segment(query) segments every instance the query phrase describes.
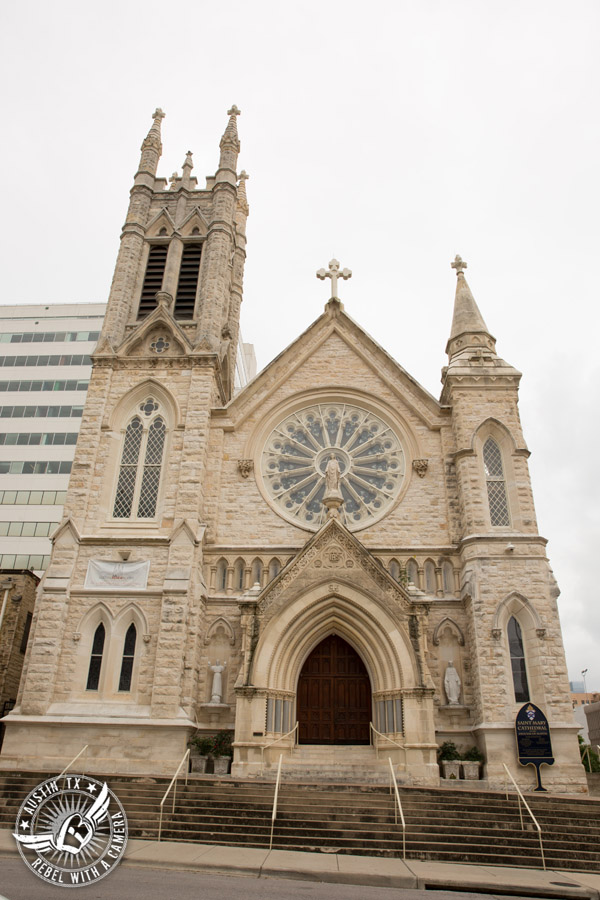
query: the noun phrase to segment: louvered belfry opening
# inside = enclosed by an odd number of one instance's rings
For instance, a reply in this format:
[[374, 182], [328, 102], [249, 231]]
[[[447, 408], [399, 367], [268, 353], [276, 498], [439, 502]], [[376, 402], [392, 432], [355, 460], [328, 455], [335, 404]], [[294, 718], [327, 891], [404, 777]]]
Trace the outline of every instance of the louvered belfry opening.
[[194, 315], [195, 300], [197, 288], [202, 245], [199, 241], [184, 245], [179, 275], [174, 314], [177, 319], [192, 319]]
[[150, 246], [149, 254], [144, 281], [142, 289], [138, 313], [138, 320], [145, 317], [156, 308], [156, 293], [161, 291], [167, 256], [168, 248], [166, 244]]

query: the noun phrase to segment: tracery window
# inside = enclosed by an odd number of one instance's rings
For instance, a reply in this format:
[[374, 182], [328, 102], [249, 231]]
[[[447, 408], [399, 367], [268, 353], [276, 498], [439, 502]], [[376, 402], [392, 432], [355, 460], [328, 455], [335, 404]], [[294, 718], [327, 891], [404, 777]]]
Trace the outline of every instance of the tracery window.
[[511, 617], [508, 623], [507, 629], [513, 681], [516, 702], [525, 702], [530, 700], [524, 650], [521, 628], [515, 617]]
[[96, 629], [93, 641], [86, 687], [87, 690], [98, 690], [101, 670], [105, 639], [105, 630], [104, 626], [101, 622]]
[[339, 517], [351, 531], [375, 522], [388, 512], [399, 494], [405, 476], [405, 454], [399, 437], [389, 425], [371, 411], [346, 403], [334, 402], [314, 405], [288, 415], [272, 432], [266, 442], [262, 456], [262, 478], [267, 495], [279, 513], [293, 523], [315, 531], [326, 520], [327, 510], [323, 502], [326, 489], [325, 469], [333, 454], [339, 469], [339, 487], [343, 500]]
[[492, 526], [509, 526], [510, 522], [504, 472], [500, 448], [493, 438], [488, 437], [483, 448], [483, 457], [491, 522]]
[[126, 633], [124, 644], [118, 691], [130, 691], [132, 678], [137, 632], [133, 622], [129, 627]]
[[[130, 518], [149, 519], [155, 516], [159, 489], [166, 430], [165, 420], [160, 414], [155, 415], [160, 406], [151, 396], [141, 404], [139, 410], [142, 415], [136, 414], [127, 425], [123, 446], [113, 513], [114, 518]], [[143, 415], [147, 421], [143, 421]]]

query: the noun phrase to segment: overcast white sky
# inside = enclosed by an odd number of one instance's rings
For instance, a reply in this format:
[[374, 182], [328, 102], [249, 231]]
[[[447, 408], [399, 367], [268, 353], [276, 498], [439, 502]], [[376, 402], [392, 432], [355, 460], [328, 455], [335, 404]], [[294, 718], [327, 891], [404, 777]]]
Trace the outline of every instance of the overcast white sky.
[[571, 679], [588, 667], [587, 690], [600, 689], [600, 605], [598, 595], [600, 488], [595, 474], [598, 451], [598, 326], [600, 7], [597, 1], [507, 0], [397, 0], [393, 2], [239, 2], [106, 0], [102, 3], [5, 1], [0, 9], [3, 133], [0, 156], [4, 195], [1, 242], [2, 304], [106, 300], [139, 149], [156, 105], [164, 108], [162, 176], [170, 176], [191, 148], [198, 178], [215, 172], [227, 108], [235, 102], [243, 112], [238, 122], [251, 211], [242, 328], [262, 367], [320, 314], [329, 291], [314, 275], [335, 254], [354, 276], [339, 289], [347, 311], [434, 395], [439, 396], [456, 279], [449, 263], [458, 252], [468, 261], [467, 278], [502, 356], [522, 371], [521, 405], [541, 534], [549, 538], [549, 556], [563, 594], [559, 601]]

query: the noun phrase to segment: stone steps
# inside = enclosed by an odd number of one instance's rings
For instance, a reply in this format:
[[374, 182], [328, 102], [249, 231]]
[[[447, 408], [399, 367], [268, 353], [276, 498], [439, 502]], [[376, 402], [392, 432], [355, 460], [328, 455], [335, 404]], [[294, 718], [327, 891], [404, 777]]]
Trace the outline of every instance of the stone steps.
[[[407, 858], [515, 866], [535, 866], [540, 859], [537, 832], [524, 812], [526, 830], [521, 831], [516, 797], [494, 792], [402, 787], [400, 792], [407, 825], [406, 846]], [[281, 789], [273, 848], [400, 857], [402, 850], [401, 827], [394, 824], [394, 804], [387, 785], [283, 782]], [[269, 844], [274, 784], [266, 782], [191, 776], [187, 786], [179, 781], [174, 817], [167, 802], [163, 822], [163, 839], [168, 840], [263, 848]], [[561, 868], [600, 871], [600, 802], [586, 799], [528, 795], [528, 801], [542, 827], [547, 864]], [[131, 837], [157, 839], [159, 806], [170, 779], [108, 776], [106, 780], [122, 802], [128, 817]], [[28, 791], [49, 776], [42, 773], [0, 773], [0, 828], [13, 828], [18, 808]]]

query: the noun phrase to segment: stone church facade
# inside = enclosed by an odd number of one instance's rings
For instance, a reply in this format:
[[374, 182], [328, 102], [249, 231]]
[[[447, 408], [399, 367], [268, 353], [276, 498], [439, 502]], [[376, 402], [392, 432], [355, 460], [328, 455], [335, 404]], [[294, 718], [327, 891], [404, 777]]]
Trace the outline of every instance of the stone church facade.
[[239, 144], [235, 106], [220, 143], [219, 167], [202, 190], [192, 174], [191, 153], [170, 183], [156, 175], [161, 151], [161, 110], [143, 143], [83, 418], [65, 510], [38, 598], [17, 705], [7, 718], [0, 767], [60, 769], [87, 743], [86, 771], [172, 775], [194, 731], [234, 730], [233, 775], [254, 775], [292, 749], [301, 766], [303, 746], [340, 748], [373, 743], [392, 758], [401, 781], [417, 784], [438, 784], [437, 746], [448, 739], [465, 749], [476, 744], [485, 756], [484, 777], [490, 785], [504, 784], [506, 761], [523, 785], [534, 785], [534, 772], [516, 764], [514, 714], [527, 699], [541, 707], [550, 721], [556, 764], [544, 770], [544, 783], [553, 790], [584, 791], [556, 601], [558, 593], [537, 527], [518, 406], [519, 372], [501, 358], [464, 277], [465, 264], [457, 256], [455, 307], [440, 400], [429, 394], [348, 316], [336, 293], [336, 262], [331, 263], [332, 295], [322, 316], [235, 396], [233, 384], [246, 245], [246, 174], [237, 174]]

